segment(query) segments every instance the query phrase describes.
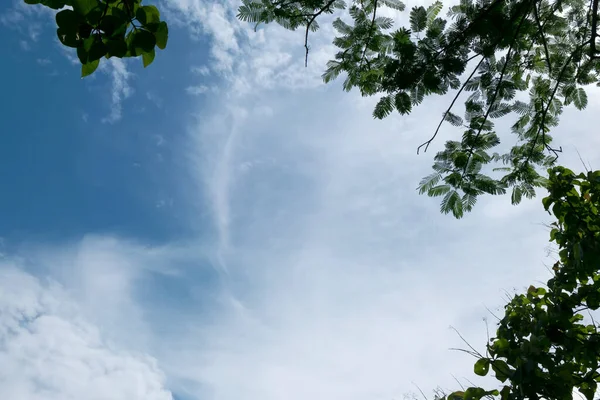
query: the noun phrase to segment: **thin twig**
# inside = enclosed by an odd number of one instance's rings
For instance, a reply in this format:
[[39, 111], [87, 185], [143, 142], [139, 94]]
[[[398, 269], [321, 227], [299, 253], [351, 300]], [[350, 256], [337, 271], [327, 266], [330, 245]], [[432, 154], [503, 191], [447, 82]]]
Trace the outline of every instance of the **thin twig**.
[[428, 400], [427, 396], [424, 393], [418, 385], [413, 381], [411, 383], [417, 388], [425, 400]]
[[567, 68], [574, 56], [574, 51], [569, 57], [563, 66], [557, 78], [556, 84], [550, 96], [547, 104], [542, 113], [539, 129], [537, 131], [531, 146], [529, 154], [524, 164], [525, 165], [528, 163], [532, 156], [539, 137], [541, 132], [542, 136], [542, 142], [545, 148], [555, 153], [556, 158], [558, 158], [558, 152], [562, 151], [562, 148], [558, 150], [552, 148], [546, 144], [545, 135], [545, 122], [549, 108], [552, 102], [561, 83], [561, 79]]
[[365, 42], [365, 46], [361, 57], [360, 66], [361, 68], [365, 58], [369, 43], [372, 40], [373, 30], [375, 23], [376, 16], [377, 12], [378, 0], [374, 0], [374, 5], [373, 14], [369, 30], [369, 35], [366, 41]]
[[534, 7], [533, 5], [535, 19], [539, 29], [539, 31], [544, 49], [546, 57], [546, 61], [548, 68], [549, 74], [551, 74], [552, 70], [549, 52], [545, 36], [543, 30], [543, 28], [540, 22], [537, 6], [534, 3]]
[[[487, 121], [492, 108], [494, 105], [502, 83], [504, 78], [504, 76], [511, 59], [511, 53], [517, 37], [520, 30], [529, 13], [530, 12], [526, 12], [522, 17], [516, 30], [508, 50], [506, 57], [505, 62], [501, 71], [497, 85], [488, 107], [486, 113], [478, 131], [474, 138], [475, 142], [479, 137]], [[468, 152], [467, 159], [465, 166], [461, 175], [461, 182], [464, 177], [471, 158], [475, 150], [475, 146], [471, 146]]]
[[327, 4], [316, 13], [313, 15], [309, 21], [306, 26], [305, 37], [305, 41], [304, 46], [306, 51], [305, 56], [305, 67], [307, 67], [309, 49], [308, 42], [308, 37], [310, 28], [318, 16], [331, 7], [336, 0], [329, 0]]
[[450, 105], [443, 115], [443, 116], [436, 129], [432, 137], [428, 140], [420, 145], [417, 149], [417, 156], [421, 148], [425, 146], [424, 152], [426, 152], [429, 146], [433, 141], [436, 137], [443, 123], [453, 107], [456, 101], [466, 86], [468, 84], [475, 74], [484, 60], [484, 57], [482, 57], [478, 64], [473, 70], [470, 75], [464, 83], [456, 94]]
[[590, 53], [590, 57], [593, 58], [595, 57], [597, 52], [596, 47], [597, 26], [598, 18], [598, 0], [592, 0], [593, 2], [592, 8], [591, 23], [591, 28]]
[[473, 346], [469, 344], [466, 340], [460, 333], [457, 329], [451, 326], [450, 327], [451, 329], [455, 331], [455, 332], [466, 345], [476, 354], [480, 357], [483, 357]]

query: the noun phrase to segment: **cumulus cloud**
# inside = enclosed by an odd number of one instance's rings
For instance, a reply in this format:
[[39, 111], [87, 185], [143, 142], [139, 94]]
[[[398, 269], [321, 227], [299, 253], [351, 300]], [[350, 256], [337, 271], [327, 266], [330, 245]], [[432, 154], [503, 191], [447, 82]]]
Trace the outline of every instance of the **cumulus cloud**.
[[53, 281], [42, 280], [24, 271], [21, 262], [4, 259], [0, 264], [0, 397], [18, 400], [85, 399], [131, 399], [172, 400], [172, 395], [165, 387], [165, 376], [152, 357], [120, 349], [106, 341], [97, 326], [90, 324], [85, 315], [61, 285]]

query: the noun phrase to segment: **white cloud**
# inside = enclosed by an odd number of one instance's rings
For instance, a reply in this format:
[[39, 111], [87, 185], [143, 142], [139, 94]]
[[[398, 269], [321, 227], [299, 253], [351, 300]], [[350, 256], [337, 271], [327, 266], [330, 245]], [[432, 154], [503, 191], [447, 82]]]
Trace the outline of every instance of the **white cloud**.
[[0, 267], [0, 397], [18, 400], [86, 399], [171, 400], [172, 396], [165, 388], [165, 376], [151, 357], [122, 350], [106, 341], [97, 327], [88, 322], [86, 316], [65, 290], [55, 282], [45, 282], [22, 270], [23, 266], [19, 261], [8, 261], [4, 259]]
[[162, 108], [163, 104], [163, 100], [161, 96], [156, 93], [152, 91], [147, 91], [146, 94], [147, 99], [151, 102], [158, 108]]
[[132, 76], [132, 73], [128, 71], [125, 61], [121, 59], [112, 58], [101, 63], [100, 70], [109, 75], [112, 81], [110, 111], [109, 115], [102, 119], [102, 122], [109, 123], [114, 123], [118, 121], [122, 118], [122, 102], [126, 99], [134, 92], [129, 82]]
[[[229, 28], [246, 43], [229, 52], [231, 73], [222, 72], [227, 88], [200, 113], [198, 124], [190, 128], [190, 142], [183, 145], [192, 159], [191, 169], [204, 184], [190, 187], [190, 196], [203, 191], [207, 197], [192, 214], [205, 216], [206, 204], [211, 205], [214, 228], [213, 263], [224, 270], [222, 300], [214, 318], [188, 319], [188, 334], [178, 338], [180, 345], [166, 356], [170, 374], [181, 378], [195, 399], [303, 399], [307, 398], [392, 399], [414, 390], [413, 381], [427, 391], [439, 385], [451, 390], [457, 386], [453, 376], [474, 380], [471, 359], [447, 348], [465, 346], [447, 326], [454, 325], [475, 347], [483, 348], [487, 332], [482, 317], [489, 317], [492, 331], [494, 321], [486, 307], [496, 312], [505, 300], [504, 293], [546, 279], [547, 215], [540, 207], [541, 197], [512, 208], [507, 197], [482, 198], [473, 213], [461, 221], [438, 214], [439, 200], [418, 196], [415, 189], [420, 178], [429, 173], [433, 155], [448, 139], [461, 133], [446, 125], [427, 154], [416, 157], [416, 147], [430, 136], [448, 103], [448, 98], [433, 98], [408, 117], [393, 116], [383, 121], [372, 121], [371, 112], [376, 100], [342, 92], [339, 83], [323, 88], [318, 77], [331, 53], [327, 32], [313, 37], [309, 68], [303, 69], [302, 35], [268, 27], [255, 34], [231, 20]], [[587, 149], [598, 148], [590, 114], [567, 112], [555, 139]], [[567, 150], [561, 161], [577, 169], [577, 154]], [[195, 9], [194, 1], [184, 1], [187, 12]], [[591, 149], [584, 156], [599, 159]]]
[[204, 76], [206, 76], [210, 75], [210, 69], [205, 65], [201, 65], [203, 66], [194, 66], [190, 68], [191, 72], [197, 74]]
[[195, 96], [200, 95], [206, 93], [212, 89], [205, 85], [198, 85], [196, 86], [190, 86], [186, 87], [185, 91], [190, 95], [194, 95]]
[[[414, 149], [433, 131], [448, 99], [432, 99], [408, 117], [393, 116], [384, 121], [373, 121], [370, 114], [375, 101], [342, 92], [339, 83], [324, 88], [319, 76], [332, 50], [328, 45], [331, 31], [313, 37], [309, 68], [304, 69], [303, 34], [269, 27], [256, 33], [233, 19], [237, 4], [232, 0], [215, 6], [196, 0], [169, 0], [193, 32], [213, 35], [212, 66], [225, 80], [221, 91], [202, 109], [179, 153], [188, 162], [189, 171], [173, 171], [194, 206], [186, 215], [199, 234], [188, 243], [155, 248], [113, 238], [88, 238], [80, 243], [43, 249], [25, 249], [33, 265], [55, 278], [65, 288], [50, 296], [78, 310], [51, 312], [62, 321], [62, 336], [79, 338], [78, 353], [63, 353], [64, 362], [76, 362], [103, 338], [98, 360], [117, 354], [145, 372], [143, 382], [160, 396], [166, 393], [160, 371], [164, 371], [169, 387], [193, 399], [302, 400], [308, 398], [391, 399], [413, 390], [412, 380], [426, 391], [436, 386], [457, 387], [452, 376], [472, 378], [472, 359], [446, 349], [462, 345], [448, 325], [456, 326], [474, 346], [481, 348], [485, 339], [485, 305], [493, 309], [503, 304], [503, 291], [526, 286], [547, 274], [543, 264], [548, 232], [540, 223], [548, 220], [537, 199], [514, 208], [506, 197], [482, 199], [472, 214], [460, 221], [438, 214], [438, 201], [416, 195], [417, 180], [428, 173], [433, 153], [458, 132], [446, 126], [428, 154], [417, 157]], [[576, 142], [584, 157], [598, 165], [599, 138], [585, 127], [593, 126], [589, 113], [567, 113], [556, 136], [566, 150]], [[128, 96], [130, 75], [123, 64], [113, 69], [115, 115], [121, 116], [121, 101]], [[26, 304], [30, 291], [7, 295], [12, 304]], [[576, 154], [568, 150], [564, 162], [577, 168]], [[134, 357], [137, 352], [154, 356], [157, 364]], [[112, 386], [122, 394], [128, 390], [118, 379]], [[65, 386], [79, 395], [77, 387]]]

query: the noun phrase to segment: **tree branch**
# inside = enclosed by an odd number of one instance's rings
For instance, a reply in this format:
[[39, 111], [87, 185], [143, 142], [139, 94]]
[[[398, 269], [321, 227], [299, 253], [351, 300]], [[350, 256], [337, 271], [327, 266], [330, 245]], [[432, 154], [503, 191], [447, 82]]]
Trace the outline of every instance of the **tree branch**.
[[305, 57], [305, 67], [307, 67], [309, 48], [308, 43], [308, 39], [309, 31], [311, 26], [319, 15], [320, 15], [331, 7], [336, 0], [329, 0], [325, 6], [321, 8], [318, 12], [313, 15], [309, 21], [306, 26], [305, 37], [305, 41], [304, 46], [306, 50]]
[[544, 49], [546, 57], [546, 61], [548, 68], [549, 74], [551, 74], [552, 70], [549, 52], [545, 36], [543, 30], [543, 28], [540, 22], [537, 6], [538, 5], [533, 5], [535, 19], [537, 24]]
[[433, 141], [436, 137], [446, 117], [450, 112], [454, 105], [456, 101], [466, 86], [470, 81], [479, 68], [483, 61], [484, 61], [485, 57], [482, 57], [477, 65], [473, 70], [470, 75], [467, 79], [463, 84], [455, 96], [447, 110], [444, 113], [441, 120], [438, 125], [436, 130], [432, 137], [428, 140], [420, 145], [417, 149], [417, 156], [421, 148], [425, 146], [424, 152], [426, 152], [429, 146]]

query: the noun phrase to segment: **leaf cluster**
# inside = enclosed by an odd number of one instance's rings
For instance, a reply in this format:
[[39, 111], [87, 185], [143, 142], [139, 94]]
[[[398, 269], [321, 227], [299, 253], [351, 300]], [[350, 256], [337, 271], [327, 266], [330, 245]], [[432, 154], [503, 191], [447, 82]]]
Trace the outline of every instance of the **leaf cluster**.
[[[418, 188], [420, 193], [442, 197], [441, 211], [459, 217], [471, 209], [479, 195], [511, 193], [511, 202], [516, 205], [524, 198], [534, 197], [536, 189], [546, 182], [539, 172], [554, 165], [562, 148], [553, 147], [549, 131], [556, 126], [566, 105], [584, 109], [588, 103], [584, 86], [598, 82], [600, 70], [596, 48], [597, 0], [464, 0], [449, 9], [446, 17], [441, 16], [443, 5], [439, 0], [427, 7], [417, 6], [410, 9], [408, 26], [394, 28], [395, 20], [378, 16], [378, 10], [385, 6], [403, 11], [404, 5], [397, 0], [354, 0], [348, 5], [340, 1], [308, 0], [286, 1], [261, 0], [241, 6], [239, 18], [257, 23], [275, 22], [292, 29], [301, 26], [310, 27], [316, 29], [316, 19], [323, 11], [329, 13], [348, 8], [351, 22], [338, 18], [332, 23], [338, 34], [333, 43], [340, 49], [329, 63], [322, 79], [328, 83], [344, 73], [344, 90], [356, 88], [365, 96], [380, 96], [373, 113], [375, 118], [383, 118], [395, 111], [407, 115], [429, 95], [456, 94], [432, 137], [419, 147], [427, 150], [445, 121], [464, 130], [461, 140], [450, 140], [434, 158], [433, 174], [423, 179]], [[509, 132], [496, 132], [494, 121], [511, 115], [516, 119]], [[464, 117], [454, 111], [458, 97], [464, 98]], [[497, 151], [501, 142], [508, 139], [515, 144], [503, 153]]]
[[101, 58], [122, 57], [141, 57], [144, 67], [150, 65], [155, 57], [155, 48], [165, 49], [168, 39], [168, 25], [160, 19], [160, 12], [154, 5], [142, 5], [142, 0], [23, 0], [28, 4], [40, 4], [60, 11], [56, 13], [57, 37], [63, 45], [76, 49], [78, 58], [82, 65], [82, 78], [91, 74], [98, 68]]
[[530, 286], [525, 293], [516, 295], [505, 307], [504, 317], [499, 321], [495, 337], [489, 340], [486, 356], [480, 355], [474, 366], [474, 372], [483, 377], [492, 370], [497, 380], [502, 384], [499, 390], [485, 390], [476, 386], [450, 394], [446, 399], [479, 399], [483, 397], [498, 397], [503, 400], [522, 399], [572, 399], [576, 388], [587, 400], [593, 400], [600, 382], [600, 332], [591, 312], [600, 309], [600, 171], [577, 175], [562, 166], [549, 169], [548, 196], [542, 200], [544, 207], [556, 217], [549, 237], [559, 248], [559, 259], [553, 266], [553, 277], [547, 281], [545, 288]]

